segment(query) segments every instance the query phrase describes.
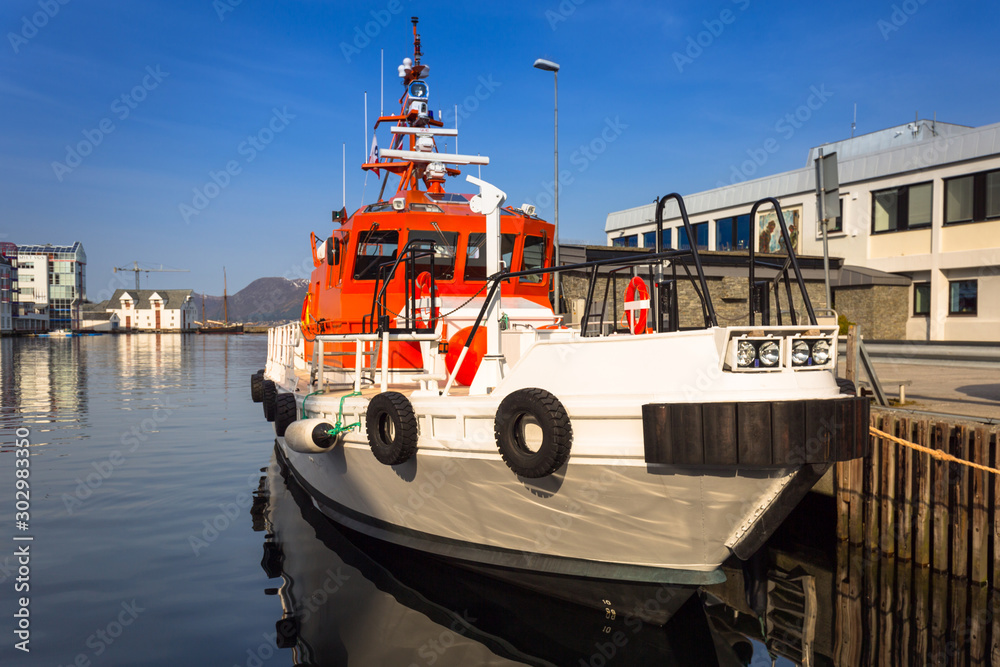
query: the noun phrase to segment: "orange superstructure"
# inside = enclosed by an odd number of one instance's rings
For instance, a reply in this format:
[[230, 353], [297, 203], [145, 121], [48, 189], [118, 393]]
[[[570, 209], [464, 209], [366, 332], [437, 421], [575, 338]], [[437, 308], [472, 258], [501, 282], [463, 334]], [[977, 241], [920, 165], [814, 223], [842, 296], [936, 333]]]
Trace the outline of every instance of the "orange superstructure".
[[[334, 228], [324, 241], [312, 234], [313, 269], [300, 323], [306, 343], [306, 358], [311, 358], [315, 335], [374, 333], [387, 330], [439, 332], [446, 341], [448, 315], [469, 302], [478, 308], [485, 298], [486, 274], [485, 217], [470, 210], [470, 195], [445, 192], [445, 178], [461, 173], [454, 165], [488, 164], [488, 158], [437, 152], [437, 138], [456, 135], [428, 112], [426, 78], [430, 68], [421, 63], [420, 41], [414, 18], [414, 59], [406, 58], [399, 69], [404, 88], [399, 114], [379, 117], [373, 131], [386, 123], [393, 136], [388, 148], [361, 167], [379, 174], [384, 171], [379, 200], [348, 215], [343, 211], [334, 213]], [[525, 211], [508, 207], [501, 212], [501, 260], [507, 273], [552, 266], [554, 226]], [[550, 309], [550, 274], [513, 277], [501, 286], [502, 298], [519, 297], [539, 307]], [[389, 345], [389, 366], [396, 370], [422, 367], [419, 344], [397, 340]], [[351, 345], [326, 346], [327, 366], [338, 368], [354, 367]], [[383, 199], [390, 178], [396, 180], [393, 196]]]

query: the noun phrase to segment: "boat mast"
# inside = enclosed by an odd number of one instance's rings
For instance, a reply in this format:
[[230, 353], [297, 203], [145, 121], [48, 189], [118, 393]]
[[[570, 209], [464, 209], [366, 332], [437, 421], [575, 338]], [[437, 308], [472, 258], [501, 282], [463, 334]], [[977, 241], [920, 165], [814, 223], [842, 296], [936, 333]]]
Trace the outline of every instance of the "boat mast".
[[227, 299], [227, 295], [226, 272], [224, 266], [224, 293], [223, 297], [224, 301], [224, 323], [228, 325], [228, 316]]

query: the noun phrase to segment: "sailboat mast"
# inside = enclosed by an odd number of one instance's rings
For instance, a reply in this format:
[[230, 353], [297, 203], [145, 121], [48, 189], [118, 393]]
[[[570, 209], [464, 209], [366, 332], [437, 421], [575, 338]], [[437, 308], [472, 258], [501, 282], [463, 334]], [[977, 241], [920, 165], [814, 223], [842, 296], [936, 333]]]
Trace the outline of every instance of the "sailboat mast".
[[227, 295], [226, 272], [224, 266], [224, 296], [223, 294], [224, 302], [224, 320], [225, 324], [228, 324], [228, 318]]

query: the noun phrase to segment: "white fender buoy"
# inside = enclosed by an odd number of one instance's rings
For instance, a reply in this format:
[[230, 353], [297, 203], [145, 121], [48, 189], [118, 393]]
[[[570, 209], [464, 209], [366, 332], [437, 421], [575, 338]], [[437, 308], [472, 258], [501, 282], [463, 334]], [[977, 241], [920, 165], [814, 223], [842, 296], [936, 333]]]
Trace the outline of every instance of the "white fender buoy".
[[284, 436], [286, 445], [294, 451], [307, 454], [327, 452], [336, 442], [336, 438], [328, 433], [335, 427], [324, 420], [316, 418], [293, 421], [286, 428]]

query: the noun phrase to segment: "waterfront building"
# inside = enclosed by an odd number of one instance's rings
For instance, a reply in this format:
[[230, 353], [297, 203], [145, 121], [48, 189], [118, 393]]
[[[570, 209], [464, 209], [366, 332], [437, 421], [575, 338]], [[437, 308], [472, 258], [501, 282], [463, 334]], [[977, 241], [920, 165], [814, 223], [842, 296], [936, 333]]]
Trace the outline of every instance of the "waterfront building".
[[80, 305], [86, 298], [86, 267], [87, 259], [82, 244], [77, 241], [72, 246], [42, 245], [21, 245], [17, 246], [19, 313], [15, 321], [15, 327], [18, 331], [75, 330], [80, 329]]
[[[822, 237], [817, 215], [815, 157], [837, 152], [842, 213], [829, 227], [829, 254], [843, 259], [845, 271], [857, 266], [856, 279], [835, 290], [833, 306], [851, 321], [867, 320], [862, 330], [883, 332], [878, 337], [941, 341], [1000, 341], [1000, 123], [976, 128], [925, 120], [919, 121], [812, 148], [804, 168], [751, 180], [778, 145], [774, 139], [746, 152], [749, 158], [732, 165], [726, 180], [713, 189], [684, 196], [698, 249], [743, 251], [753, 242], [758, 252], [779, 252], [784, 248], [768, 206], [750, 220], [752, 203], [766, 196], [780, 199], [793, 245], [801, 255], [822, 256]], [[605, 228], [608, 245], [630, 247], [655, 246], [655, 203], [609, 213]], [[664, 211], [664, 246], [678, 248], [690, 247], [675, 204], [671, 201]], [[907, 297], [892, 300], [893, 307], [876, 301], [886, 293], [903, 294]]]
[[8, 335], [14, 332], [14, 317], [17, 311], [17, 246], [9, 242], [0, 242], [0, 335]]
[[120, 321], [116, 312], [107, 310], [107, 301], [96, 304], [84, 304], [81, 308], [81, 330], [85, 331], [100, 332], [113, 332], [118, 330], [120, 326]]
[[193, 290], [151, 290], [117, 289], [107, 303], [106, 310], [117, 315], [120, 328], [126, 331], [193, 331], [197, 309], [193, 299]]

